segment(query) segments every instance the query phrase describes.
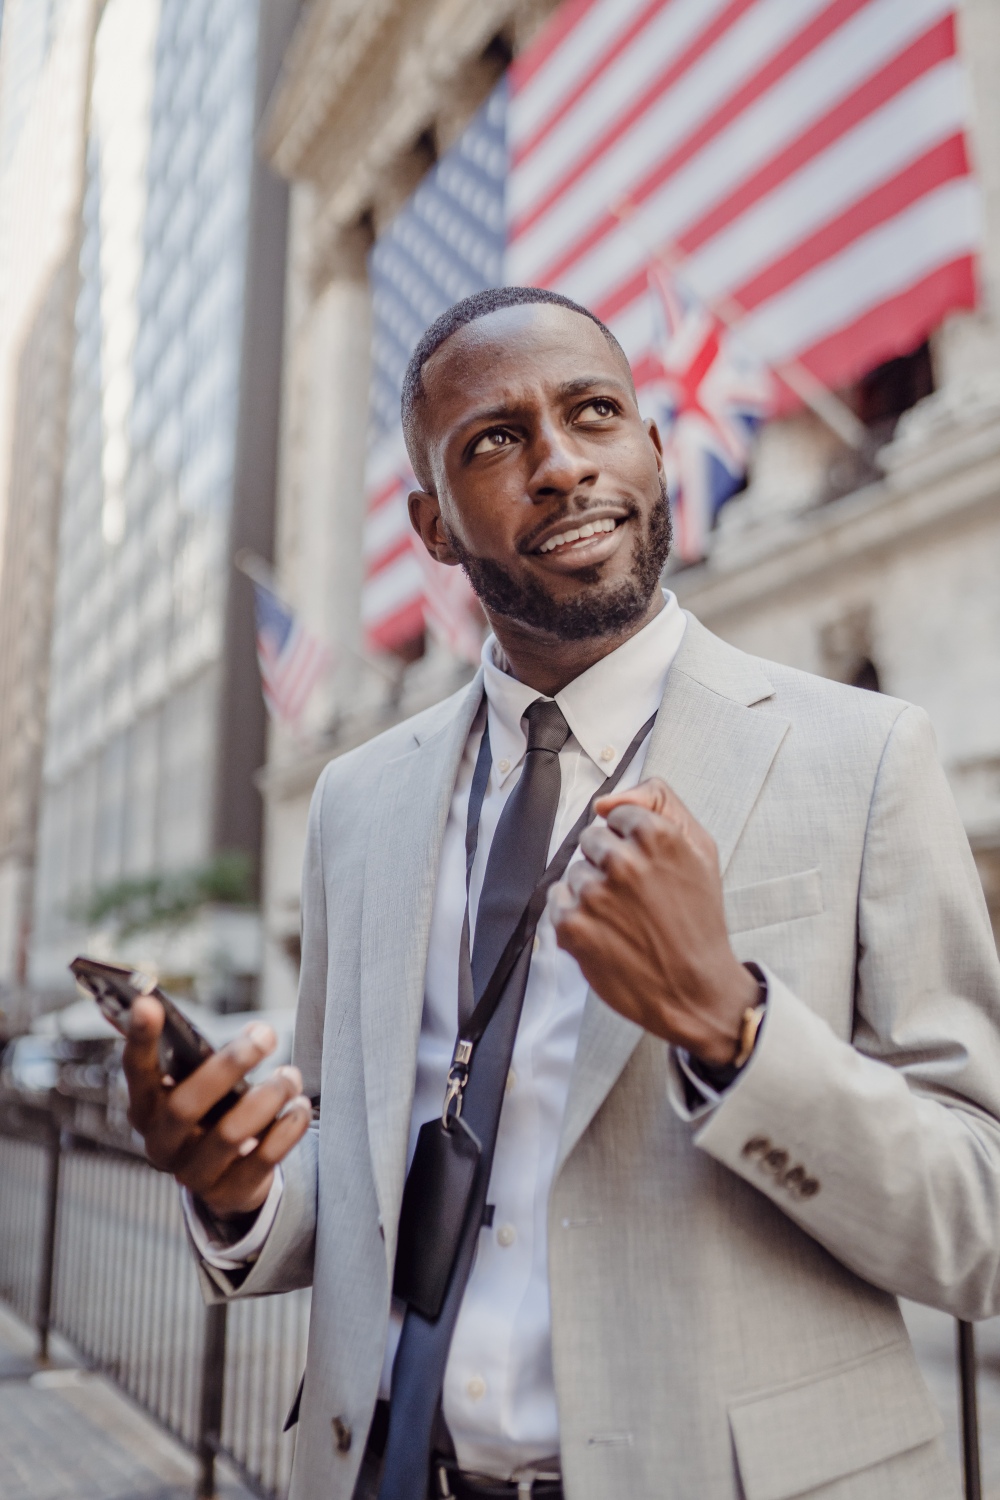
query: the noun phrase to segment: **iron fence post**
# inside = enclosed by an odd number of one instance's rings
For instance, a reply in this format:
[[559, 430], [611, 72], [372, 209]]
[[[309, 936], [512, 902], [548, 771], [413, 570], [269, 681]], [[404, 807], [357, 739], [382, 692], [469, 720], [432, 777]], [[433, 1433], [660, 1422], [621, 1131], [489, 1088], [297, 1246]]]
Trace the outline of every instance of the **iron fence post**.
[[957, 1320], [957, 1347], [960, 1388], [961, 1428], [965, 1500], [982, 1500], [980, 1449], [978, 1423], [977, 1380], [974, 1325], [970, 1322]]
[[220, 1441], [223, 1409], [227, 1308], [225, 1303], [210, 1305], [206, 1312], [197, 1452], [199, 1469], [196, 1493], [197, 1500], [212, 1500], [216, 1493], [215, 1480], [215, 1461]]
[[62, 1140], [62, 1133], [58, 1120], [53, 1118], [48, 1121], [47, 1136], [48, 1173], [47, 1171], [42, 1253], [37, 1311], [38, 1358], [41, 1363], [47, 1363], [49, 1356], [49, 1336], [51, 1323], [56, 1261], [56, 1245]]

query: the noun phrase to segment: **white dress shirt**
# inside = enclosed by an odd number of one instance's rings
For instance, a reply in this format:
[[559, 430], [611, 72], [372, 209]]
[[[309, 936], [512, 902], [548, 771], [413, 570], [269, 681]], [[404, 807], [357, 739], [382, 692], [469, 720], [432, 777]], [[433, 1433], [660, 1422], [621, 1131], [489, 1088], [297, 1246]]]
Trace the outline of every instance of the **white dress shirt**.
[[[483, 1230], [453, 1337], [444, 1381], [443, 1406], [461, 1468], [507, 1478], [533, 1460], [559, 1453], [558, 1419], [552, 1367], [547, 1254], [547, 1211], [559, 1139], [588, 986], [575, 960], [557, 947], [553, 926], [545, 914], [539, 922], [496, 1145], [488, 1197], [495, 1210], [492, 1228]], [[553, 854], [603, 780], [614, 771], [639, 728], [660, 706], [667, 674], [683, 636], [686, 621], [673, 595], [665, 591], [663, 608], [649, 624], [554, 697], [572, 733], [560, 753], [561, 791], [548, 855]], [[459, 948], [466, 899], [465, 841], [469, 791], [483, 732], [480, 715], [461, 762], [443, 841], [430, 934], [409, 1146], [411, 1159], [420, 1127], [440, 1112], [456, 1036]], [[469, 898], [472, 935], [490, 847], [501, 812], [519, 777], [527, 745], [522, 716], [540, 694], [498, 667], [496, 637], [489, 636], [482, 651], [493, 767], [483, 803]], [[258, 1254], [275, 1215], [282, 1188], [278, 1172], [269, 1198], [249, 1236], [224, 1250], [211, 1242], [189, 1199], [184, 1204], [192, 1235], [205, 1261], [223, 1271], [244, 1265]], [[381, 1392], [386, 1397], [405, 1308], [393, 1303]], [[624, 790], [641, 780], [648, 735], [618, 785]]]

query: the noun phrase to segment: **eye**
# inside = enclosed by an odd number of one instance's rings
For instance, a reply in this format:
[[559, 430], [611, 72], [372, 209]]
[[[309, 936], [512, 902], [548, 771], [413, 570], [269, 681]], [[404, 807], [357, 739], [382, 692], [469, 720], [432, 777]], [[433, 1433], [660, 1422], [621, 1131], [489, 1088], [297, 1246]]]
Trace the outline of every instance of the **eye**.
[[511, 445], [513, 441], [513, 435], [504, 429], [492, 429], [478, 437], [471, 449], [472, 456], [491, 453]]
[[576, 417], [585, 421], [594, 419], [605, 420], [617, 414], [617, 405], [608, 398], [593, 398], [580, 408]]

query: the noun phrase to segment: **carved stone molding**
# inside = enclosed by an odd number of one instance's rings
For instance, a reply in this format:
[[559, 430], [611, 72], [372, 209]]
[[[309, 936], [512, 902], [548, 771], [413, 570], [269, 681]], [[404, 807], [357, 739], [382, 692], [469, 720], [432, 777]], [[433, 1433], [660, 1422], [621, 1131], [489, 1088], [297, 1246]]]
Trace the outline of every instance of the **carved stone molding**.
[[385, 226], [442, 150], [446, 150], [491, 90], [512, 55], [554, 8], [557, 0], [313, 0], [294, 36], [262, 131], [262, 148], [276, 169], [289, 179], [309, 182], [315, 195], [312, 224], [314, 280], [319, 283], [356, 261], [358, 245]]

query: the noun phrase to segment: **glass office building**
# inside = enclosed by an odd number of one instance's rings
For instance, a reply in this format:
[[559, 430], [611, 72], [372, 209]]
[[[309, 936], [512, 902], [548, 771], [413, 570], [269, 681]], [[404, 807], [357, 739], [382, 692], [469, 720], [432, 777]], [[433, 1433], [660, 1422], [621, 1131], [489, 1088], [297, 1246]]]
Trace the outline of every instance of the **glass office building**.
[[[269, 554], [280, 347], [285, 197], [256, 159], [253, 135], [283, 41], [254, 0], [108, 0], [96, 36], [68, 440], [64, 473], [30, 977], [41, 991], [61, 987], [66, 959], [83, 934], [78, 915], [89, 893], [122, 879], [199, 867], [225, 847], [258, 854], [259, 816], [252, 774], [263, 758], [263, 721], [256, 684], [248, 584], [232, 572], [233, 551], [246, 542]], [[256, 365], [249, 390], [245, 364], [252, 352]]]

